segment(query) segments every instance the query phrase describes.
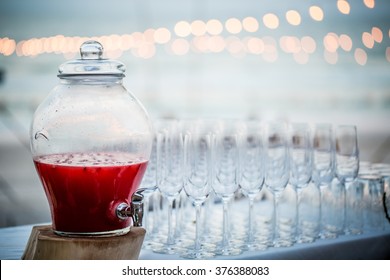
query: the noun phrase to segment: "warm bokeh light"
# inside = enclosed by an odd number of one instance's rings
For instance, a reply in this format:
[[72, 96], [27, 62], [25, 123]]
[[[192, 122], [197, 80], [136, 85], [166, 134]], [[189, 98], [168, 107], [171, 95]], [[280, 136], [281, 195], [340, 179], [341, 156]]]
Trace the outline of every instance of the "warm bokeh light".
[[383, 38], [383, 34], [380, 28], [376, 27], [373, 27], [371, 33], [373, 38], [375, 42], [380, 43], [382, 42]]
[[293, 36], [289, 36], [287, 39], [287, 47], [290, 51], [292, 53], [297, 53], [301, 51], [301, 46], [300, 41], [297, 37]]
[[225, 41], [223, 37], [216, 35], [218, 36], [212, 36], [208, 38], [207, 42], [207, 46], [210, 51], [216, 53], [222, 52], [225, 49], [226, 45]]
[[274, 29], [278, 28], [279, 24], [279, 19], [276, 15], [272, 13], [268, 13], [263, 16], [263, 22], [266, 27], [270, 29]]
[[133, 31], [132, 36], [134, 39], [134, 44], [135, 42], [134, 46], [135, 48], [138, 47], [145, 41], [144, 34], [140, 32], [134, 32]]
[[325, 36], [323, 41], [325, 49], [329, 52], [336, 52], [339, 46], [338, 38], [337, 34], [330, 32]]
[[[50, 39], [45, 37], [41, 39], [42, 41], [43, 47], [43, 51], [46, 53], [50, 53], [52, 52], [50, 44]], [[77, 46], [78, 41], [78, 37], [74, 37], [74, 41]], [[19, 55], [18, 52], [17, 55]]]
[[297, 37], [293, 36], [282, 36], [279, 41], [279, 44], [282, 50], [287, 53], [297, 53], [301, 50], [301, 46], [300, 41]]
[[[29, 56], [36, 56], [37, 54], [35, 50], [35, 38], [31, 38], [24, 43], [23, 48], [23, 53], [27, 54]], [[57, 44], [57, 47], [59, 50], [58, 46]], [[60, 52], [58, 51], [57, 51], [58, 53]]]
[[[117, 34], [112, 34], [114, 35], [110, 35], [111, 41], [112, 41], [112, 45], [113, 49], [118, 50], [120, 49], [121, 43], [121, 36]], [[153, 35], [155, 31], [154, 29], [148, 29], [148, 30], [144, 32], [146, 33], [145, 36], [149, 37], [150, 35], [151, 34], [152, 34], [151, 38], [151, 42], [155, 42], [154, 41]]]
[[[64, 54], [67, 53], [71, 52], [72, 48], [72, 39], [70, 38], [65, 37], [65, 39], [60, 47], [60, 53]], [[42, 54], [44, 51], [43, 44], [43, 40], [39, 39], [36, 39], [35, 45], [37, 53], [38, 54]]]
[[301, 23], [301, 15], [295, 10], [290, 10], [286, 12], [286, 19], [288, 23], [292, 25], [297, 26]]
[[191, 27], [189, 23], [186, 21], [180, 21], [178, 22], [177, 22], [174, 28], [174, 30], [177, 36], [181, 37], [185, 37], [189, 35], [190, 35], [191, 31]]
[[[154, 36], [156, 31], [154, 30], [156, 29], [150, 28], [148, 29], [143, 32], [144, 36], [144, 41], [150, 43], [154, 43], [155, 41]], [[113, 37], [112, 42], [115, 42], [115, 38], [114, 39]]]
[[243, 19], [242, 24], [244, 30], [248, 32], [252, 32], [252, 33], [257, 31], [259, 27], [259, 24], [257, 20], [253, 17], [247, 17]]
[[[34, 57], [42, 53], [43, 50], [42, 41], [37, 39], [38, 38], [33, 38], [24, 42], [22, 48], [22, 54], [25, 56], [30, 56]], [[61, 49], [63, 46], [65, 42], [65, 40], [63, 36], [58, 36], [60, 37], [56, 37], [56, 41], [55, 50], [56, 53], [61, 53]]]
[[229, 18], [225, 23], [225, 27], [228, 32], [232, 34], [236, 34], [240, 33], [242, 29], [242, 25], [241, 21], [236, 18]]
[[221, 22], [219, 20], [215, 19], [210, 19], [212, 20], [207, 21], [206, 25], [206, 29], [209, 34], [213, 35], [217, 35], [221, 34], [223, 30], [223, 26]]
[[372, 35], [370, 34], [372, 33], [367, 32], [363, 32], [362, 37], [362, 41], [365, 47], [370, 48], [370, 49], [373, 48], [374, 44], [374, 39]]
[[206, 25], [203, 21], [199, 20], [196, 20], [192, 22], [190, 26], [191, 28], [191, 33], [195, 36], [203, 36], [206, 32]]
[[254, 37], [250, 38], [249, 38], [246, 43], [246, 46], [249, 52], [253, 54], [262, 54], [260, 53], [264, 52], [264, 43], [262, 39]]
[[16, 44], [15, 40], [11, 39], [7, 38], [4, 38], [0, 39], [0, 54], [2, 54], [5, 56], [9, 56], [13, 54], [15, 52], [16, 48]]
[[356, 48], [354, 53], [354, 57], [356, 61], [358, 64], [363, 66], [364, 65], [367, 63], [367, 54], [364, 50], [360, 48]]
[[171, 38], [171, 32], [166, 28], [157, 28], [154, 34], [154, 41], [159, 44], [166, 44]]
[[[57, 35], [50, 37], [34, 38], [18, 41], [7, 38], [0, 38], [0, 55], [9, 56], [14, 53], [18, 56], [25, 56], [34, 57], [46, 53], [61, 54], [68, 58], [78, 55], [80, 45], [87, 40], [97, 40], [101, 42], [109, 57], [114, 58], [120, 57], [125, 51], [130, 51], [134, 56], [142, 58], [150, 58], [154, 56], [157, 50], [155, 44], [166, 45], [166, 49], [169, 53], [177, 55], [186, 55], [190, 50], [200, 53], [218, 53], [225, 50], [234, 56], [241, 57], [246, 53], [255, 54], [261, 54], [266, 61], [273, 62], [277, 60], [279, 48], [274, 37], [268, 36], [263, 38], [238, 36], [243, 30], [252, 33], [259, 31], [260, 22], [254, 17], [248, 16], [240, 20], [234, 17], [228, 18], [224, 23], [217, 19], [211, 19], [207, 21], [197, 20], [190, 22], [184, 20], [176, 22], [173, 29], [162, 27], [156, 29], [150, 28], [144, 30], [122, 35], [114, 34], [97, 37], [66, 37], [62, 35]], [[294, 60], [300, 64], [306, 64], [311, 54], [315, 52], [320, 42], [308, 35], [300, 37], [284, 35], [279, 38], [279, 46], [281, 51], [294, 55]], [[349, 35], [330, 32], [323, 37], [324, 55], [325, 60], [331, 64], [336, 64], [339, 59], [338, 48], [348, 52], [353, 49], [353, 38]], [[361, 40], [365, 48], [372, 49], [376, 43], [382, 43], [384, 38], [384, 30], [377, 26], [373, 26], [370, 31], [361, 32]], [[278, 29], [280, 18], [274, 13], [265, 13], [262, 18], [262, 23], [269, 29]], [[294, 26], [300, 25], [302, 20], [301, 14], [298, 10], [290, 9], [285, 14], [287, 23]], [[322, 21], [325, 13], [321, 7], [313, 5], [309, 7], [309, 16], [316, 21]], [[362, 49], [356, 49], [354, 53], [355, 59], [361, 66], [367, 62], [367, 52]], [[351, 8], [348, 0], [337, 0], [337, 10], [344, 14], [349, 14]], [[375, 7], [375, 1], [364, 0], [364, 4], [369, 8]], [[221, 35], [224, 29], [230, 33], [237, 36], [231, 36], [224, 39]], [[190, 41], [183, 38], [191, 34], [195, 37]], [[386, 59], [388, 59], [388, 49], [386, 49]], [[182, 38], [171, 38], [175, 35]]]
[[124, 51], [128, 50], [133, 47], [135, 43], [133, 38], [132, 35], [128, 34], [125, 34], [121, 36], [121, 44], [120, 48], [123, 52]]
[[316, 21], [322, 21], [324, 17], [323, 9], [318, 6], [311, 6], [309, 9], [309, 13], [312, 19]]
[[21, 41], [20, 41], [16, 44], [16, 48], [15, 51], [17, 56], [23, 56], [22, 47], [25, 41], [23, 40]]
[[[111, 47], [110, 51], [115, 51], [120, 50], [121, 42], [121, 36], [120, 36], [117, 34], [113, 34], [109, 36], [111, 43]], [[154, 29], [148, 29], [144, 32], [145, 40], [147, 41], [154, 42], [153, 35], [155, 31]], [[70, 42], [71, 40], [72, 39], [68, 38], [67, 42]], [[116, 54], [117, 56], [119, 52], [117, 52]]]
[[371, 8], [371, 9], [375, 7], [375, 0], [363, 0], [364, 4], [369, 8]]
[[303, 51], [309, 54], [311, 54], [315, 52], [316, 48], [316, 42], [313, 37], [307, 36], [305, 36], [301, 38], [301, 47]]
[[337, 63], [338, 61], [338, 53], [336, 52], [330, 52], [326, 50], [324, 52], [324, 58], [326, 62], [333, 65]]
[[206, 53], [209, 51], [208, 36], [199, 36], [193, 38], [191, 46], [192, 46], [194, 51], [200, 53]]
[[24, 41], [21, 47], [21, 52], [23, 56], [34, 56], [34, 52], [32, 51], [31, 42], [32, 42], [31, 39], [30, 40]]
[[[114, 50], [119, 49], [120, 43], [119, 45], [118, 36], [120, 39], [120, 36], [113, 34], [115, 35], [105, 36], [104, 35], [105, 39], [106, 45], [104, 45], [106, 51], [110, 51]], [[62, 53], [66, 52], [67, 45], [68, 45], [70, 40], [67, 38], [65, 38], [65, 43], [61, 50]]]
[[338, 0], [337, 3], [337, 7], [339, 11], [343, 14], [349, 14], [350, 12], [350, 4], [345, 0]]
[[388, 62], [390, 62], [390, 47], [388, 47], [387, 46], [385, 55]]
[[[54, 52], [57, 53], [61, 53], [61, 48], [64, 44], [66, 40], [64, 36], [62, 35], [58, 35], [54, 37], [52, 41], [52, 47]], [[37, 55], [35, 45], [35, 38], [28, 40], [30, 41], [29, 46], [31, 53], [32, 57], [33, 56]], [[102, 44], [104, 44], [103, 41]]]
[[137, 57], [145, 59], [148, 59], [154, 56], [156, 52], [156, 50], [155, 45], [145, 41], [144, 42], [140, 42], [137, 47], [132, 49], [131, 51], [134, 56]]
[[189, 42], [187, 40], [180, 38], [178, 39], [176, 39], [172, 42], [171, 49], [173, 53], [173, 54], [181, 56], [187, 54], [190, 48]]
[[228, 51], [230, 53], [235, 56], [240, 56], [244, 54], [245, 48], [244, 44], [242, 42], [238, 37], [234, 36], [231, 36], [226, 39], [226, 48]]
[[353, 44], [351, 37], [345, 34], [341, 34], [339, 37], [339, 44], [341, 48], [345, 51], [351, 51]]

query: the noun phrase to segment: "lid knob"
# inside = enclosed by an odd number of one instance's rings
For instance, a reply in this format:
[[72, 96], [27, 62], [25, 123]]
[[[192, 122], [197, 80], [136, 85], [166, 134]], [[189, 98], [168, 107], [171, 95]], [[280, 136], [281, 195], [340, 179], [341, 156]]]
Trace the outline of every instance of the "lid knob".
[[92, 40], [90, 40], [83, 43], [80, 48], [81, 59], [101, 59], [103, 52], [103, 47], [99, 42]]
[[103, 48], [102, 44], [94, 40], [90, 40], [83, 43], [80, 48], [81, 59], [77, 59], [70, 61], [64, 63], [59, 66], [59, 72], [58, 77], [62, 78], [83, 75], [107, 75], [119, 77], [124, 77], [125, 68], [124, 64], [118, 61], [103, 58]]

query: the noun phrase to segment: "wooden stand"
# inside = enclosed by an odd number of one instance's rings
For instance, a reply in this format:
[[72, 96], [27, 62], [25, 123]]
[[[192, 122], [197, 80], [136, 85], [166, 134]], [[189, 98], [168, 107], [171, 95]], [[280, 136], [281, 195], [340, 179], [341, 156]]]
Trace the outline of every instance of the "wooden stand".
[[64, 237], [56, 235], [49, 224], [44, 226], [34, 226], [31, 233], [29, 240], [23, 255], [21, 259], [29, 260], [33, 259], [40, 260], [95, 260], [99, 259], [103, 260], [138, 259], [146, 231], [142, 228], [133, 226], [128, 234], [120, 236], [106, 237]]

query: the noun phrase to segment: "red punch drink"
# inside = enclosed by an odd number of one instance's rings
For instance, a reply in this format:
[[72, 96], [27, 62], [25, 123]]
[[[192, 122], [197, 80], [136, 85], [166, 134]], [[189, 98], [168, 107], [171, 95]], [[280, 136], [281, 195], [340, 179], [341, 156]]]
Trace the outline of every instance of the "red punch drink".
[[60, 154], [35, 157], [34, 162], [43, 185], [51, 210], [54, 231], [59, 234], [68, 235], [109, 235], [127, 233], [132, 219], [119, 219], [116, 214], [116, 207], [122, 202], [130, 204], [131, 196], [139, 186], [147, 166], [147, 161], [142, 159], [134, 159], [134, 155], [123, 153], [81, 153], [77, 154]]

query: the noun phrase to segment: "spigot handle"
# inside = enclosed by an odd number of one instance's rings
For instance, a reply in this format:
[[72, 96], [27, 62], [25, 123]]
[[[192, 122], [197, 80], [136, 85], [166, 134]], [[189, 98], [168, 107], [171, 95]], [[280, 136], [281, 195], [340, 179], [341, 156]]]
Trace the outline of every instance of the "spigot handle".
[[131, 198], [131, 204], [129, 205], [126, 203], [122, 203], [117, 206], [116, 213], [117, 217], [121, 219], [126, 219], [130, 217], [132, 217], [133, 222], [133, 226], [138, 227], [142, 227], [143, 213], [144, 212], [143, 201], [144, 196], [142, 194], [145, 189], [141, 188], [142, 189], [139, 189], [135, 192], [134, 193]]
[[141, 193], [143, 193], [145, 189], [141, 188], [142, 189], [138, 189], [132, 196], [131, 207], [132, 205], [132, 212], [133, 226], [140, 227], [142, 226], [143, 217], [144, 209], [144, 205], [143, 201], [144, 195]]

